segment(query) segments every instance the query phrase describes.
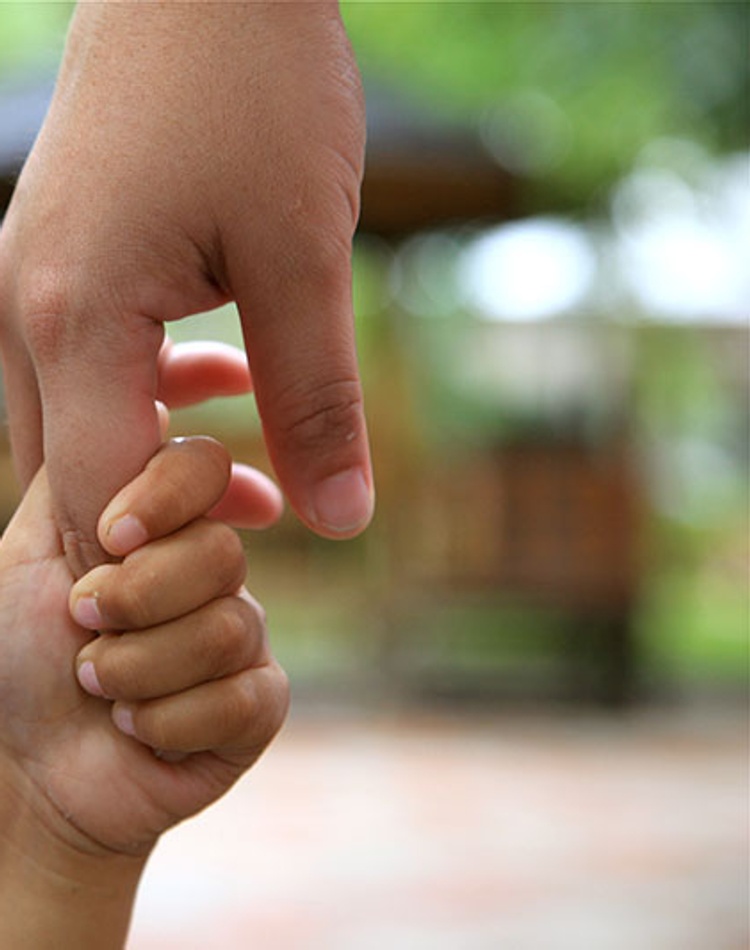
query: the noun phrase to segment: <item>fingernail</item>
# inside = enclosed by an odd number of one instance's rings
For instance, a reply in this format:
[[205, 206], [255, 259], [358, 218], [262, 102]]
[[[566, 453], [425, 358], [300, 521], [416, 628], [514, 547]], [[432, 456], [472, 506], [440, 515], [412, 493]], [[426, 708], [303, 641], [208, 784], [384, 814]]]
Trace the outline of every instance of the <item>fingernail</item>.
[[99, 682], [94, 665], [92, 661], [85, 661], [77, 668], [77, 678], [82, 688], [89, 694], [99, 697], [104, 697], [104, 693]]
[[112, 718], [117, 728], [126, 735], [133, 737], [135, 736], [135, 731], [132, 711], [126, 706], [118, 705], [113, 706], [112, 714]]
[[344, 534], [364, 527], [373, 515], [374, 499], [360, 468], [353, 468], [327, 478], [316, 486], [313, 496], [313, 510], [315, 521], [321, 526], [334, 532]]
[[72, 613], [75, 620], [79, 625], [87, 629], [98, 630], [102, 628], [103, 622], [96, 595], [92, 596], [84, 596], [77, 599], [73, 607]]
[[128, 514], [111, 523], [106, 532], [106, 546], [109, 552], [116, 555], [124, 556], [144, 544], [148, 539], [148, 533], [141, 521], [134, 515]]

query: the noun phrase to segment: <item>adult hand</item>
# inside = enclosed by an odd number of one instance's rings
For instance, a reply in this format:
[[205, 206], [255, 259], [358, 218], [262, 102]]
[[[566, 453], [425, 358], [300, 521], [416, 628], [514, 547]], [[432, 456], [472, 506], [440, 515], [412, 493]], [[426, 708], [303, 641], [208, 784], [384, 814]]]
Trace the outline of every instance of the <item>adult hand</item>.
[[22, 173], [0, 237], [0, 327], [11, 438], [24, 485], [45, 458], [57, 516], [69, 562], [77, 576], [104, 557], [95, 529], [98, 515], [114, 493], [140, 471], [161, 440], [154, 403], [163, 323], [236, 299], [269, 453], [290, 502], [306, 525], [328, 537], [358, 534], [372, 515], [372, 485], [351, 314], [350, 247], [357, 216], [363, 156], [363, 109], [359, 77], [334, 1], [312, 3], [83, 3], [74, 16], [58, 85], [47, 119]]
[[[282, 723], [288, 701], [286, 678], [270, 654], [262, 611], [243, 588], [246, 564], [238, 538], [226, 525], [204, 516], [224, 494], [230, 479], [230, 458], [218, 443], [202, 438], [167, 444], [105, 510], [99, 525], [100, 544], [112, 555], [125, 555], [122, 563], [101, 565], [74, 584], [54, 521], [44, 468], [35, 477], [0, 546], [0, 945], [30, 948], [56, 946], [100, 950], [122, 946], [135, 891], [146, 857], [163, 831], [214, 801], [254, 762]], [[93, 628], [114, 631], [91, 640]], [[141, 536], [133, 537], [133, 524], [141, 525]]]

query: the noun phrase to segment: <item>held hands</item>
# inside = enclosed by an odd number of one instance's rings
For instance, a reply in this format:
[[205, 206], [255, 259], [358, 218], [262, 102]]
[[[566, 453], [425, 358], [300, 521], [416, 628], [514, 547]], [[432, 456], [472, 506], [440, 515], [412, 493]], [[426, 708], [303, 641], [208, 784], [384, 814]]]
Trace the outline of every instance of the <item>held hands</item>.
[[[256, 529], [273, 523], [282, 511], [278, 489], [259, 472], [231, 463], [223, 447], [207, 438], [168, 442], [109, 504], [97, 524], [101, 549], [120, 559], [75, 581], [54, 516], [53, 502], [44, 467], [37, 473], [0, 544], [0, 945], [24, 950], [122, 950], [137, 886], [150, 850], [162, 831], [217, 799], [260, 754], [282, 722], [288, 702], [287, 680], [269, 652], [262, 611], [242, 587], [244, 560], [236, 536], [217, 519]], [[158, 396], [173, 406], [190, 404], [213, 395], [245, 392], [251, 384], [242, 354], [219, 345], [166, 346], [158, 357]], [[164, 405], [155, 412], [165, 433], [169, 415]], [[91, 631], [110, 628], [98, 638]]]
[[[227, 491], [231, 466], [225, 450], [213, 440], [198, 438], [167, 443], [134, 481], [113, 499], [98, 523], [101, 547], [124, 560], [96, 568], [74, 584], [52, 516], [50, 493], [44, 469], [37, 475], [0, 545], [0, 772], [7, 807], [31, 813], [61, 849], [94, 857], [147, 854], [162, 831], [213, 802], [254, 762], [281, 725], [289, 701], [286, 678], [269, 651], [263, 613], [244, 588], [245, 558], [238, 538], [229, 527], [206, 516]], [[108, 631], [92, 641], [92, 630]]]
[[353, 334], [350, 252], [357, 217], [363, 160], [364, 116], [358, 74], [334, 1], [311, 3], [81, 3], [74, 16], [58, 86], [47, 120], [22, 174], [0, 236], [0, 340], [14, 452], [26, 485], [44, 458], [69, 564], [78, 576], [104, 559], [96, 531], [97, 517], [109, 499], [141, 470], [161, 442], [154, 406], [164, 322], [237, 300], [269, 453], [289, 501], [307, 526], [329, 537], [347, 537], [363, 529], [372, 512], [372, 484]]

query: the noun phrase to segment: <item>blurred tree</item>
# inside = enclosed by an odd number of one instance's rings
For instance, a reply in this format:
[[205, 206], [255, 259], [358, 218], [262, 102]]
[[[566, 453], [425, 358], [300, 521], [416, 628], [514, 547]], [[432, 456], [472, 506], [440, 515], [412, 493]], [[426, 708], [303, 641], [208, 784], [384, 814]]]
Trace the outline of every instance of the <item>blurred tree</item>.
[[717, 2], [574, 3], [482, 2], [424, 3], [343, 3], [344, 15], [366, 80], [392, 82], [447, 118], [475, 124], [500, 161], [532, 177], [543, 199], [582, 205], [627, 169], [640, 149], [652, 139], [666, 135], [696, 140], [715, 152], [747, 147], [750, 8], [745, 3]]
[[55, 66], [60, 56], [65, 32], [74, 4], [70, 2], [27, 2], [9, 0], [0, 4], [0, 80], [13, 71], [23, 68], [34, 68]]
[[[344, 2], [341, 7], [367, 83], [386, 83], [408, 93], [444, 118], [475, 125], [501, 161], [531, 177], [543, 199], [582, 205], [630, 166], [637, 152], [652, 139], [668, 135], [692, 139], [718, 152], [746, 147], [748, 135], [750, 8], [746, 3], [718, 0], [691, 2], [540, 3], [520, 2]], [[67, 2], [0, 2], [0, 78], [23, 65], [54, 62], [59, 55], [66, 25], [74, 4]]]

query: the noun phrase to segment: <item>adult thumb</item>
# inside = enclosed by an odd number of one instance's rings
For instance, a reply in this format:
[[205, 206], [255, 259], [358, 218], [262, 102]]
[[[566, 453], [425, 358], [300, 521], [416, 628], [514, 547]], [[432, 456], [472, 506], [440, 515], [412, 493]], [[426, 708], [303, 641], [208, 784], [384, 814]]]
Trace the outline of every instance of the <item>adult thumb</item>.
[[[260, 250], [240, 241], [228, 261], [230, 282], [240, 310], [244, 337], [266, 444], [277, 475], [290, 503], [303, 522], [318, 534], [331, 538], [349, 538], [361, 532], [372, 518], [374, 494], [361, 384], [358, 370], [352, 306], [350, 250], [345, 243], [318, 239], [305, 246], [299, 241], [292, 251], [274, 248], [272, 239]], [[262, 267], [247, 266], [254, 261], [262, 261]]]

